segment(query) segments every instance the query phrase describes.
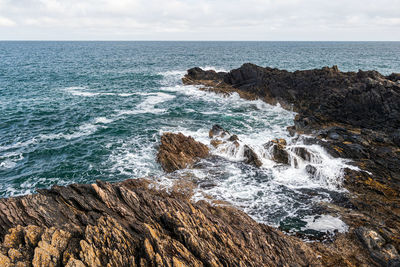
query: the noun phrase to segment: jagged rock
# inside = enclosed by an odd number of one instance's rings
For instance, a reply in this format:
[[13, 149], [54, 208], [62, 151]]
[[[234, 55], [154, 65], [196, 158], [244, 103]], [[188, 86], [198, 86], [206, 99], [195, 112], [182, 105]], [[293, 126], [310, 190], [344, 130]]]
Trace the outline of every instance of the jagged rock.
[[[215, 124], [217, 125], [213, 125], [209, 132], [209, 138], [212, 139], [210, 142], [211, 145], [216, 148], [222, 144], [224, 144], [228, 142], [226, 141], [231, 141], [232, 135], [231, 137], [230, 133], [219, 125]], [[235, 135], [237, 139], [238, 140], [237, 136]]]
[[400, 103], [400, 84], [395, 81], [397, 76], [384, 76], [375, 71], [343, 72], [339, 71], [337, 67], [290, 72], [283, 70], [259, 67], [253, 64], [248, 63], [227, 73], [214, 73], [196, 68], [195, 72], [189, 70], [185, 78], [185, 83], [208, 81], [211, 75], [213, 81], [219, 81], [214, 90], [218, 91], [218, 87], [230, 87], [232, 91], [243, 92], [255, 95], [268, 102], [274, 104], [279, 101], [283, 107], [292, 107], [307, 118], [311, 115], [315, 121], [329, 121], [345, 123], [357, 127], [380, 129], [386, 128], [387, 130], [400, 128], [400, 106], [395, 103]]
[[261, 167], [262, 165], [262, 163], [258, 156], [249, 146], [245, 145], [244, 146], [244, 159], [245, 157], [244, 163], [252, 165], [256, 167]]
[[55, 186], [49, 190], [41, 190], [38, 194], [0, 200], [0, 266], [12, 266], [20, 264], [39, 266], [265, 266], [308, 266], [320, 266], [324, 262], [334, 259], [341, 266], [347, 261], [341, 255], [322, 247], [316, 248], [294, 237], [287, 236], [273, 228], [257, 223], [243, 212], [228, 206], [212, 206], [204, 201], [194, 203], [190, 202], [189, 197], [149, 188], [150, 182], [145, 180], [128, 180], [115, 184], [100, 182], [89, 185], [73, 185], [65, 187]]
[[[388, 246], [392, 245], [398, 252], [400, 248], [400, 226], [399, 222], [400, 190], [400, 83], [399, 74], [384, 76], [375, 71], [342, 72], [336, 67], [291, 72], [277, 69], [260, 67], [252, 64], [246, 64], [227, 73], [219, 73], [211, 80], [207, 80], [207, 73], [198, 69], [195, 77], [188, 73], [183, 81], [187, 84], [204, 84], [208, 90], [224, 94], [236, 92], [243, 98], [250, 99], [259, 98], [270, 104], [280, 103], [283, 108], [297, 112], [293, 126], [287, 129], [293, 137], [296, 133], [312, 135], [317, 138], [308, 138], [308, 144], [317, 144], [326, 149], [331, 156], [350, 159], [360, 170], [345, 169], [343, 184], [350, 193], [351, 211], [340, 211], [345, 218], [349, 213], [358, 215], [350, 216], [346, 222], [350, 227], [350, 232], [361, 226], [372, 226], [376, 229], [384, 229]], [[275, 151], [280, 162], [287, 163], [287, 154], [276, 145]], [[274, 148], [274, 143], [269, 143], [267, 147]], [[393, 264], [386, 261], [386, 265]]]
[[363, 244], [369, 251], [373, 259], [382, 266], [400, 266], [400, 257], [397, 251], [394, 246], [390, 244], [386, 244], [386, 241], [380, 234], [373, 230], [369, 229], [365, 227], [359, 227], [355, 232], [357, 236]]
[[286, 141], [283, 139], [277, 139], [269, 141], [265, 145], [264, 143], [264, 148], [269, 150], [272, 156], [272, 159], [277, 162], [283, 164], [289, 164], [289, 155], [287, 151], [285, 149], [286, 145]]
[[208, 156], [209, 150], [207, 146], [201, 143], [196, 141], [191, 137], [187, 137], [180, 133], [176, 134], [172, 133], [164, 133], [161, 139], [161, 144], [157, 156], [158, 161], [166, 172], [172, 172], [176, 170], [181, 169], [188, 167], [194, 163], [199, 158], [203, 158]]
[[219, 125], [213, 125], [212, 129], [209, 132], [209, 138], [217, 138], [215, 137], [223, 138], [231, 135], [230, 134], [230, 133], [223, 128]]

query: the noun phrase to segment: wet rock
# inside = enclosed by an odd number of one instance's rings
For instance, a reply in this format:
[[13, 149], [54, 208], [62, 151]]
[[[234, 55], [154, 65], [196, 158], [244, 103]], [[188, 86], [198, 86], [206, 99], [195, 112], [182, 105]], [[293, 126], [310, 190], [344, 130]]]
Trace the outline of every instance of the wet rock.
[[306, 164], [306, 172], [308, 173], [313, 177], [316, 175], [317, 171], [316, 167], [313, 166], [308, 164], [307, 166]]
[[239, 140], [238, 136], [234, 134], [235, 135], [231, 135], [228, 140], [228, 141], [235, 142], [233, 141], [238, 141]]
[[295, 136], [296, 132], [296, 130], [295, 126], [288, 126], [287, 129], [291, 137], [292, 135], [292, 137]]
[[245, 145], [244, 148], [244, 158], [245, 158], [244, 162], [247, 164], [248, 164], [252, 165], [256, 167], [261, 167], [262, 165], [262, 163], [258, 156], [249, 146]]
[[400, 257], [397, 251], [394, 246], [390, 244], [386, 244], [386, 241], [380, 234], [373, 230], [369, 229], [365, 227], [359, 227], [355, 232], [357, 236], [363, 244], [369, 251], [371, 253], [371, 257], [379, 264], [382, 266], [399, 266], [397, 265], [400, 261]]
[[[140, 266], [277, 266], [320, 266], [322, 260], [334, 258], [340, 262], [345, 262], [341, 255], [322, 248], [316, 249], [296, 238], [285, 235], [273, 228], [257, 223], [243, 212], [229, 206], [213, 206], [204, 201], [193, 203], [189, 201], [190, 197], [149, 188], [150, 182], [145, 180], [128, 180], [115, 184], [100, 182], [90, 185], [72, 185], [65, 187], [56, 186], [49, 190], [41, 190], [39, 194], [0, 200], [0, 266]], [[323, 252], [330, 256], [319, 256]]]
[[295, 147], [293, 150], [294, 153], [302, 159], [306, 161], [310, 161], [311, 159], [311, 153], [304, 147]]
[[224, 143], [224, 141], [220, 140], [211, 140], [210, 143], [212, 146], [216, 148], [220, 145]]
[[289, 164], [289, 155], [287, 151], [286, 150], [286, 141], [283, 139], [276, 139], [270, 141], [265, 144], [264, 143], [264, 148], [269, 150], [272, 156], [272, 159], [277, 162], [283, 164]]
[[230, 136], [229, 132], [225, 130], [225, 129], [218, 125], [213, 125], [212, 129], [209, 132], [209, 138], [215, 138], [217, 137], [222, 138]]
[[[238, 136], [234, 134], [232, 135], [227, 131], [225, 129], [218, 125], [214, 125], [210, 131], [209, 132], [209, 137], [213, 139], [209, 142], [215, 147], [217, 147], [216, 148], [222, 144], [228, 144], [228, 146], [233, 145], [234, 149], [238, 149], [240, 147], [239, 140]], [[256, 167], [261, 167], [262, 163], [259, 157], [254, 151], [254, 150], [247, 145], [243, 145], [243, 151], [244, 163], [255, 166]]]
[[333, 140], [339, 140], [341, 136], [337, 133], [335, 132], [330, 132], [328, 135], [329, 138]]
[[185, 83], [193, 82], [197, 80], [205, 80], [203, 81], [210, 80], [220, 80], [224, 75], [222, 72], [218, 73], [213, 70], [209, 70], [205, 71], [200, 68], [196, 67], [188, 70], [188, 75], [183, 78], [185, 79], [183, 79]]
[[172, 133], [164, 133], [161, 139], [161, 144], [157, 156], [158, 161], [166, 172], [172, 172], [176, 170], [185, 168], [190, 166], [195, 163], [198, 158], [203, 158], [208, 156], [209, 150], [207, 146], [201, 143], [196, 141], [191, 137], [187, 137], [180, 133], [176, 134]]

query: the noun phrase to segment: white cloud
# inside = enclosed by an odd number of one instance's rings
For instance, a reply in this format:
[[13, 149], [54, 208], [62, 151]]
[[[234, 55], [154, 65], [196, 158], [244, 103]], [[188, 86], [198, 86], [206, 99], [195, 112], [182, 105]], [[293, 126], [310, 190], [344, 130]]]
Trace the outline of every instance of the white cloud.
[[81, 39], [83, 35], [87, 39], [123, 39], [132, 40], [143, 39], [208, 40], [212, 39], [259, 40], [334, 40], [353, 39], [357, 40], [400, 39], [400, 1], [390, 0], [352, 0], [323, 1], [319, 0], [213, 0], [169, 0], [61, 0], [0, 0], [0, 26], [15, 26], [16, 32], [0, 27], [0, 39], [59, 39], [53, 32], [63, 32], [62, 39]]
[[9, 19], [4, 17], [0, 17], [0, 27], [8, 27], [15, 26], [16, 24], [15, 22]]

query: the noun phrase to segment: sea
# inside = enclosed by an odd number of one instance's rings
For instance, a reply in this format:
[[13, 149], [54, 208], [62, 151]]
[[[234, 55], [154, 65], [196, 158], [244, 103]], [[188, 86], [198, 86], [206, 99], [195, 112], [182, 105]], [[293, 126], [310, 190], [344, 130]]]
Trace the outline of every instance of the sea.
[[[292, 125], [296, 113], [258, 100], [252, 101], [242, 99], [236, 94], [225, 96], [199, 90], [196, 86], [183, 86], [181, 79], [189, 68], [198, 67], [220, 71], [228, 71], [249, 62], [259, 65], [295, 71], [337, 65], [341, 71], [376, 70], [384, 74], [400, 71], [400, 42], [159, 42], [80, 42], [2, 41], [0, 45], [0, 197], [10, 197], [34, 193], [36, 189], [49, 188], [53, 185], [66, 185], [74, 183], [93, 183], [97, 180], [116, 182], [128, 179], [147, 178], [152, 180], [161, 188], [168, 190], [181, 179], [187, 179], [195, 185], [193, 201], [217, 201], [238, 207], [259, 222], [279, 227], [288, 231], [315, 234], [347, 231], [347, 225], [336, 214], [325, 214], [318, 208], [321, 202], [330, 202], [339, 195], [348, 194], [343, 184], [343, 168], [355, 168], [349, 159], [333, 158], [319, 145], [305, 145], [301, 136], [291, 137], [286, 128]], [[208, 145], [213, 156], [195, 167], [169, 174], [165, 174], [156, 160], [157, 149], [163, 132], [180, 132]], [[226, 145], [215, 148], [210, 144], [208, 132], [216, 123], [240, 138], [240, 145], [237, 149]], [[263, 145], [274, 138], [285, 138], [291, 161], [290, 165], [277, 164]], [[263, 167], [256, 168], [243, 163], [243, 145], [249, 145], [262, 160]], [[307, 163], [291, 152], [297, 147], [305, 147], [313, 155]], [[306, 171], [306, 165], [312, 165], [317, 170], [314, 176]]]

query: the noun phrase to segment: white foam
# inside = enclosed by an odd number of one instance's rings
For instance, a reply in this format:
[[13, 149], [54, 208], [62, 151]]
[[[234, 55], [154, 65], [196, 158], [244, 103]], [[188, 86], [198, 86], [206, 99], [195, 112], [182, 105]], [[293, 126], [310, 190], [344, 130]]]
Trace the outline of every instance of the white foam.
[[213, 70], [217, 72], [230, 72], [226, 70], [226, 69], [218, 67], [212, 66], [202, 66], [204, 67], [200, 67], [204, 70]]
[[0, 146], [0, 151], [6, 151], [11, 149], [15, 149], [29, 146], [30, 145], [37, 143], [37, 138], [33, 138], [26, 141], [19, 141], [13, 144], [2, 146]]
[[[108, 147], [116, 146], [112, 149], [112, 153], [108, 160], [111, 164], [110, 171], [114, 173], [119, 174], [125, 175], [131, 178], [144, 177], [149, 177], [156, 174], [161, 177], [160, 169], [158, 173], [156, 170], [158, 166], [154, 159], [155, 159], [156, 155], [156, 150], [153, 144], [145, 141], [141, 138], [135, 138], [125, 141], [120, 140], [117, 144], [109, 144]], [[157, 138], [154, 135], [153, 138]]]
[[343, 233], [348, 231], [348, 226], [338, 217], [334, 217], [330, 215], [320, 215], [316, 216], [308, 216], [302, 219], [303, 221], [307, 222], [307, 225], [300, 230], [303, 230], [310, 229], [322, 232], [328, 232], [332, 233], [336, 230], [339, 232]]
[[157, 74], [164, 76], [164, 77], [173, 76], [179, 76], [180, 78], [184, 76], [186, 73], [186, 71], [178, 70], [174, 70], [170, 71], [160, 72]]
[[88, 88], [86, 87], [68, 87], [63, 89], [73, 95], [78, 96], [90, 97], [99, 96], [114, 96], [127, 97], [135, 95], [139, 95], [142, 93], [120, 93], [102, 92], [98, 92], [88, 91]]
[[127, 115], [131, 115], [147, 113], [152, 113], [156, 114], [158, 113], [162, 113], [166, 111], [166, 109], [155, 108], [156, 105], [169, 101], [175, 98], [176, 96], [169, 94], [164, 93], [162, 92], [158, 92], [156, 93], [149, 93], [145, 95], [149, 96], [142, 102], [138, 105], [137, 104], [136, 109], [132, 110], [120, 110], [117, 115], [118, 116]]
[[9, 169], [14, 168], [17, 164], [16, 162], [9, 159], [5, 159], [7, 160], [0, 162], [0, 169]]
[[0, 169], [11, 169], [15, 167], [16, 167], [18, 161], [20, 161], [24, 159], [22, 153], [16, 152], [9, 152], [7, 153], [2, 154], [4, 155], [0, 155]]
[[39, 137], [40, 140], [49, 140], [64, 139], [69, 140], [74, 139], [92, 134], [100, 127], [91, 123], [86, 123], [78, 127], [78, 130], [74, 132], [69, 134], [67, 133], [47, 134], [40, 134]]
[[114, 121], [112, 120], [114, 119], [109, 119], [105, 117], [98, 117], [94, 119], [94, 123], [96, 124], [100, 123], [101, 124], [108, 124]]
[[80, 182], [75, 180], [73, 180], [67, 179], [69, 180], [65, 180], [58, 178], [43, 178], [33, 177], [35, 178], [30, 178], [26, 180], [22, 183], [18, 185], [17, 184], [7, 185], [7, 187], [3, 188], [1, 188], [2, 192], [3, 190], [7, 196], [13, 197], [23, 195], [31, 194], [35, 193], [35, 187], [36, 189], [39, 185], [41, 186], [45, 185], [45, 186], [49, 187], [54, 184], [60, 185], [61, 186], [65, 186], [75, 182]]

